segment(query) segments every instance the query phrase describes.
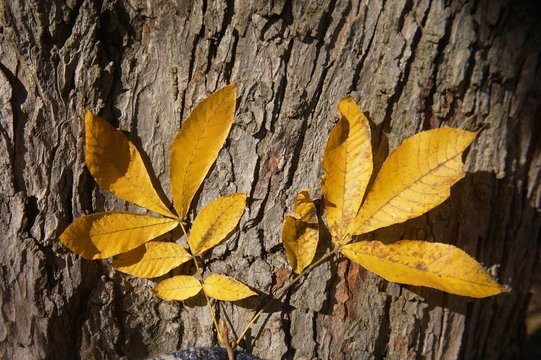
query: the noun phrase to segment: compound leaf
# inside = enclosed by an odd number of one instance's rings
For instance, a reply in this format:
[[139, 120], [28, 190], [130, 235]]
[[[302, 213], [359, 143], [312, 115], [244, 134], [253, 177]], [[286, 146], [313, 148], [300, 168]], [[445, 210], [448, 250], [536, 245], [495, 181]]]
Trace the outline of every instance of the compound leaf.
[[420, 215], [440, 204], [449, 197], [451, 186], [466, 175], [463, 169], [462, 153], [476, 137], [477, 133], [451, 128], [440, 128], [419, 133], [407, 139], [393, 151], [385, 161], [353, 225], [353, 234], [362, 234], [383, 227], [402, 222]]
[[142, 215], [123, 212], [109, 212], [89, 215], [77, 219], [60, 235], [60, 241], [69, 249], [86, 259], [101, 259], [106, 258], [129, 251], [173, 229], [178, 226], [178, 221], [170, 218], [160, 218], [147, 215]]
[[228, 276], [216, 274], [212, 274], [204, 280], [203, 287], [204, 292], [210, 297], [218, 300], [227, 301], [237, 301], [257, 294], [247, 286], [240, 282]]
[[479, 298], [495, 295], [508, 290], [501, 286], [487, 274], [480, 264], [465, 252], [451, 245], [414, 240], [402, 240], [387, 246], [379, 241], [363, 241], [346, 245], [340, 251], [348, 258], [389, 281], [398, 283], [429, 287], [460, 295]]
[[85, 160], [91, 174], [99, 185], [123, 200], [128, 201], [168, 217], [176, 217], [161, 200], [153, 185], [140, 154], [134, 144], [128, 140], [122, 132], [115, 129], [106, 120], [94, 115], [91, 111], [85, 110], [85, 139], [86, 143]]
[[186, 216], [193, 198], [215, 160], [224, 143], [233, 122], [236, 98], [236, 84], [230, 84], [209, 96], [196, 106], [175, 137], [171, 146], [171, 187], [175, 207], [181, 220]]
[[120, 255], [114, 259], [112, 265], [116, 270], [142, 278], [154, 278], [165, 274], [174, 268], [192, 259], [192, 256], [181, 246], [175, 243], [169, 242], [151, 241], [130, 251]]
[[231, 195], [217, 199], [210, 203], [200, 211], [193, 223], [188, 243], [193, 255], [198, 256], [216, 245], [226, 238], [228, 234], [232, 232], [237, 225], [244, 211], [246, 200], [246, 194], [242, 193], [236, 193]]
[[317, 216], [315, 207], [309, 196], [308, 191], [304, 190], [297, 195], [295, 202], [295, 214], [290, 214], [285, 217], [282, 229], [282, 240], [289, 260], [294, 272], [299, 273], [307, 267], [312, 261], [316, 253], [319, 234]]
[[350, 241], [350, 228], [360, 207], [366, 188], [373, 170], [370, 128], [367, 119], [351, 97], [347, 97], [340, 101], [338, 108], [341, 116], [339, 121], [330, 134], [324, 154], [322, 167], [325, 172], [321, 189], [325, 199], [326, 215], [328, 227], [334, 242], [345, 243]]
[[162, 281], [154, 287], [153, 292], [160, 298], [167, 301], [176, 300], [183, 301], [197, 295], [201, 291], [202, 287], [201, 283], [193, 276], [179, 275]]

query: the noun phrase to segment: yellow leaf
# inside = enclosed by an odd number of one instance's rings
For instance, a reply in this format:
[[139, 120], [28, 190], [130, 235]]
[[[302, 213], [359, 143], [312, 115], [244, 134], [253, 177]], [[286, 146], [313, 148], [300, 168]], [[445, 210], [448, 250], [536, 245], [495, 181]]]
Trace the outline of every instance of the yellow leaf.
[[191, 114], [185, 121], [172, 143], [171, 150], [171, 186], [175, 207], [181, 219], [185, 217], [189, 209], [191, 201], [204, 179], [208, 171], [216, 159], [226, 139], [232, 124], [234, 116], [236, 97], [236, 84], [230, 84], [214, 93], [198, 104]]
[[117, 270], [135, 276], [143, 278], [151, 278], [158, 277], [165, 274], [174, 268], [192, 259], [192, 256], [181, 246], [175, 243], [167, 242], [152, 241], [147, 243], [119, 256], [113, 260], [112, 266]]
[[287, 215], [284, 220], [282, 231], [282, 240], [290, 263], [295, 273], [300, 273], [311, 263], [316, 253], [319, 236], [319, 232], [316, 225], [309, 224], [297, 219], [293, 216]]
[[299, 273], [311, 263], [316, 253], [319, 234], [316, 211], [315, 207], [309, 196], [308, 192], [304, 190], [297, 195], [295, 202], [295, 206], [296, 214], [288, 215], [285, 217], [282, 230], [282, 240], [289, 260], [294, 272]]
[[236, 193], [226, 197], [222, 197], [208, 204], [197, 216], [193, 223], [188, 243], [193, 255], [198, 256], [210, 249], [226, 238], [228, 234], [233, 231], [244, 211], [246, 200], [246, 194], [242, 193]]
[[167, 301], [174, 300], [182, 301], [190, 298], [198, 294], [202, 288], [201, 284], [195, 277], [191, 276], [180, 275], [162, 281], [154, 287], [153, 292], [160, 298]]
[[311, 224], [318, 223], [317, 215], [315, 207], [310, 197], [309, 193], [307, 189], [302, 189], [297, 195], [295, 199], [295, 213], [299, 215], [301, 220], [307, 223]]
[[451, 245], [414, 240], [403, 240], [389, 245], [385, 245], [378, 241], [362, 241], [344, 246], [341, 251], [348, 258], [389, 281], [406, 284], [436, 288], [451, 293], [471, 297], [480, 298], [495, 295], [508, 290], [501, 286], [487, 274], [479, 263], [465, 252]]
[[334, 241], [340, 243], [349, 242], [350, 229], [361, 203], [373, 169], [370, 128], [369, 123], [360, 109], [351, 97], [347, 97], [340, 101], [338, 108], [341, 114], [340, 120], [330, 134], [324, 154], [322, 167], [325, 172], [323, 179], [322, 189], [325, 199], [326, 215], [328, 227]]
[[477, 133], [457, 129], [445, 128], [440, 128], [419, 133], [407, 139], [393, 151], [383, 164], [381, 169], [355, 221], [353, 228], [353, 234], [362, 234], [383, 227], [402, 222], [420, 215], [440, 204], [450, 196], [450, 187], [465, 175], [463, 168], [462, 153], [476, 137]]
[[85, 161], [91, 174], [99, 185], [123, 200], [128, 201], [168, 217], [176, 217], [162, 201], [153, 186], [150, 176], [136, 147], [127, 139], [123, 133], [115, 129], [106, 121], [87, 110], [85, 111], [86, 145]]
[[204, 292], [210, 297], [218, 300], [227, 301], [237, 301], [257, 294], [244, 284], [230, 277], [223, 275], [213, 274], [204, 279], [203, 288]]
[[101, 259], [110, 257], [133, 249], [175, 228], [178, 224], [177, 220], [166, 218], [159, 218], [147, 215], [142, 215], [120, 212], [111, 212], [109, 213], [101, 213], [85, 216], [77, 219], [60, 235], [60, 241], [69, 249], [86, 259]]

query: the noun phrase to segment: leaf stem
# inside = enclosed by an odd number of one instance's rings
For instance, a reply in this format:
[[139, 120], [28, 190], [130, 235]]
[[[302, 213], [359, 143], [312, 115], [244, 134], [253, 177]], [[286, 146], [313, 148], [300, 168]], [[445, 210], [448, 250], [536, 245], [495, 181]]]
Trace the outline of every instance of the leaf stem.
[[333, 250], [329, 252], [324, 255], [318, 260], [307, 267], [300, 273], [298, 275], [291, 279], [277, 291], [265, 305], [259, 310], [254, 315], [248, 323], [234, 344], [233, 349], [239, 344], [246, 334], [249, 329], [258, 319], [261, 315], [274, 301], [278, 300], [295, 284], [305, 276], [312, 270], [340, 251], [341, 246], [336, 246]]
[[[209, 311], [220, 342], [221, 343], [225, 345], [224, 341], [222, 338], [220, 328], [217, 319], [216, 319], [214, 311], [213, 311], [211, 302], [204, 290], [203, 291]], [[201, 281], [202, 277], [202, 270], [198, 263], [198, 259], [197, 256], [192, 255], [194, 262], [196, 266], [196, 271], [199, 279], [197, 280]], [[188, 240], [188, 236], [185, 228], [182, 222], [183, 221], [179, 221], [182, 231], [187, 240]]]
[[188, 241], [188, 237], [187, 232], [182, 222], [182, 221], [179, 220], [179, 223], [183, 233], [186, 238], [186, 241]]
[[[192, 257], [194, 261], [196, 267], [197, 273], [200, 276], [202, 276], [201, 270], [198, 263], [197, 258], [197, 257], [192, 254]], [[181, 227], [183, 233], [186, 238], [186, 241], [188, 241], [188, 237], [187, 232], [181, 220], [179, 223]], [[191, 249], [190, 250], [191, 252]]]
[[216, 330], [218, 335], [218, 339], [223, 345], [227, 347], [227, 343], [224, 340], [221, 335], [220, 326], [219, 328], [218, 322], [216, 318], [209, 298], [203, 289], [203, 292], [205, 296], [208, 308]]

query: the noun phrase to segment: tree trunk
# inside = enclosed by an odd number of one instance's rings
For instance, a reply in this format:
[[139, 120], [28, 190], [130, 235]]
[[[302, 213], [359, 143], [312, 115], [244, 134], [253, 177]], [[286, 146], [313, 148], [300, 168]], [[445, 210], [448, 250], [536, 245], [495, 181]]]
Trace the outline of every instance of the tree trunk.
[[[216, 196], [237, 191], [249, 193], [250, 201], [238, 234], [214, 250], [207, 264], [212, 271], [230, 274], [267, 294], [291, 274], [280, 240], [282, 218], [291, 208], [298, 189], [309, 188], [313, 197], [320, 198], [321, 160], [327, 136], [337, 119], [336, 103], [350, 93], [364, 109], [373, 125], [376, 167], [401, 140], [421, 130], [444, 126], [483, 129], [467, 155], [468, 176], [454, 187], [448, 201], [418, 219], [375, 232], [376, 239], [420, 239], [455, 244], [483, 263], [500, 282], [513, 288], [511, 292], [478, 301], [425, 288], [395, 285], [343, 259], [322, 264], [296, 289], [268, 311], [253, 328], [240, 348], [266, 359], [431, 359], [518, 358], [525, 335], [524, 317], [540, 240], [540, 166], [541, 30], [537, 10], [526, 1], [314, 1], [216, 1], [70, 0], [3, 0], [0, 17], [0, 182], [1, 266], [0, 357], [7, 359], [139, 359], [188, 347], [218, 344], [205, 304], [160, 301], [150, 291], [153, 283], [112, 271], [109, 261], [85, 261], [59, 244], [58, 236], [74, 218], [97, 211], [136, 209], [97, 187], [84, 165], [83, 108], [92, 109], [124, 131], [138, 145], [169, 198], [169, 146], [182, 121], [202, 98], [229, 82], [238, 82], [236, 119], [227, 142], [196, 201], [198, 209]], [[238, 336], [259, 303], [254, 299], [237, 305], [221, 304], [218, 313]]]

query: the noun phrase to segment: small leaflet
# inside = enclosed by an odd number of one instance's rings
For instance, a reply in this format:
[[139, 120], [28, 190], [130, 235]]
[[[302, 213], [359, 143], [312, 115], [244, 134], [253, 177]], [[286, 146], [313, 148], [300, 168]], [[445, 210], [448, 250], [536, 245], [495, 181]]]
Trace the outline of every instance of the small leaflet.
[[204, 280], [203, 289], [208, 296], [215, 299], [225, 301], [237, 301], [257, 294], [247, 286], [240, 282], [228, 276], [216, 274], [212, 274]]
[[316, 253], [319, 236], [318, 221], [315, 206], [311, 200], [307, 190], [300, 191], [295, 200], [295, 213], [287, 215], [284, 220], [282, 231], [282, 240], [289, 260], [294, 272], [299, 273], [311, 264]]
[[153, 292], [160, 298], [167, 301], [175, 300], [182, 301], [195, 296], [201, 291], [202, 287], [201, 283], [193, 276], [179, 275], [162, 281], [154, 287]]
[[190, 248], [196, 257], [215, 246], [225, 239], [236, 227], [245, 209], [246, 199], [247, 195], [243, 193], [237, 193], [228, 196], [219, 198], [210, 203], [204, 208], [200, 212], [195, 219], [190, 233], [189, 244]]

